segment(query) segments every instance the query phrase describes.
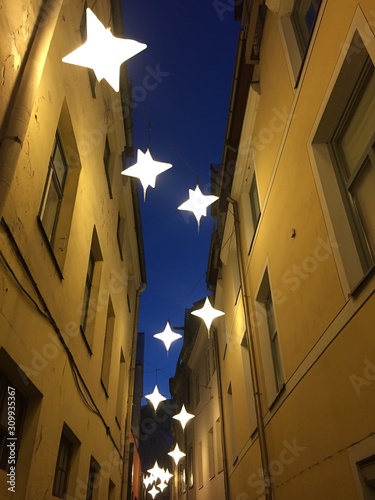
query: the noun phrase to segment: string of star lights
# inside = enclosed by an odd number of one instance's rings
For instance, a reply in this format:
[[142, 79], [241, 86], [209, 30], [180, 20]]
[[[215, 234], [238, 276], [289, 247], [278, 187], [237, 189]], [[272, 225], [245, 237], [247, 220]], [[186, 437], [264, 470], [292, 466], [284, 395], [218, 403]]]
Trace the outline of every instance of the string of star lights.
[[[115, 92], [119, 92], [120, 86], [120, 67], [122, 63], [146, 49], [147, 45], [134, 40], [120, 38], [113, 36], [109, 28], [105, 27], [96, 16], [91, 9], [86, 8], [86, 24], [87, 40], [79, 47], [64, 57], [62, 62], [93, 69], [98, 82], [105, 79]], [[154, 160], [148, 146], [146, 152], [138, 149], [136, 163], [122, 171], [123, 175], [138, 178], [143, 188], [144, 200], [146, 200], [146, 192], [148, 187], [155, 188], [157, 176], [171, 168], [172, 164]], [[189, 189], [189, 199], [176, 208], [179, 210], [190, 211], [195, 215], [199, 232], [201, 218], [207, 216], [207, 208], [217, 200], [218, 196], [203, 194], [197, 182], [195, 190]], [[154, 466], [148, 470], [149, 474], [143, 480], [146, 489], [153, 499], [168, 486], [168, 482], [173, 476], [168, 469], [161, 469], [156, 460]], [[204, 305], [201, 309], [192, 311], [191, 314], [201, 318], [207, 327], [209, 337], [211, 325], [215, 318], [222, 316], [225, 313], [213, 308], [207, 296]], [[155, 338], [163, 342], [168, 353], [171, 343], [183, 336], [173, 332], [168, 321], [163, 332], [154, 334]], [[153, 392], [144, 396], [153, 406], [156, 413], [160, 403], [168, 399], [160, 393], [156, 383]], [[173, 416], [173, 419], [179, 420], [183, 430], [194, 415], [187, 412], [184, 403], [179, 413]], [[174, 449], [167, 454], [174, 460], [176, 467], [181, 459], [186, 456], [176, 443]]]

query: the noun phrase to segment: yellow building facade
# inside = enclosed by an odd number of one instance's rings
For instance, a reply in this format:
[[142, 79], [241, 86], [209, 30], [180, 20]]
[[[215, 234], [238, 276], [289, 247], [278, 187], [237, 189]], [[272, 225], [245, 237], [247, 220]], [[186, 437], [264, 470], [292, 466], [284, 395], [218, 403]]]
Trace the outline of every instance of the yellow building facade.
[[242, 2], [234, 8], [244, 28], [240, 36], [224, 154], [218, 184], [220, 199], [210, 256], [208, 277], [215, 289], [215, 308], [225, 312], [225, 318], [216, 321], [223, 401], [230, 499], [241, 500], [264, 498], [285, 500], [348, 499], [370, 499], [375, 497], [375, 346], [374, 339], [375, 309], [375, 163], [374, 159], [375, 89], [375, 11], [373, 1], [305, 1], [272, 0], [264, 2]]
[[[0, 174], [1, 193], [0, 256], [0, 445], [0, 489], [2, 498], [29, 499], [33, 498], [110, 499], [126, 498], [131, 488], [129, 449], [139, 299], [145, 280], [144, 257], [137, 190], [132, 181], [121, 175], [125, 158], [132, 150], [129, 89], [124, 66], [121, 71], [121, 90], [117, 93], [103, 80], [98, 83], [92, 70], [64, 63], [61, 59], [82, 44], [86, 36], [85, 6], [81, 1], [43, 1], [2, 2], [0, 13], [2, 85], [0, 91], [1, 157]], [[109, 19], [113, 35], [123, 37], [120, 3], [97, 0], [92, 11], [105, 25]]]

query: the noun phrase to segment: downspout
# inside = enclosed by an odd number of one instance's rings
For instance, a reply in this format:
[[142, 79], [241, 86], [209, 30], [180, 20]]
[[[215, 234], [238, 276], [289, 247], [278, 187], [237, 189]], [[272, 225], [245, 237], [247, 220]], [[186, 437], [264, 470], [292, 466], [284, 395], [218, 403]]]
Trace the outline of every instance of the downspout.
[[123, 455], [124, 459], [122, 477], [121, 500], [125, 500], [128, 496], [128, 492], [131, 487], [130, 477], [128, 473], [129, 467], [130, 441], [129, 437], [131, 432], [132, 416], [132, 412], [134, 393], [135, 366], [136, 362], [136, 343], [138, 328], [138, 323], [140, 300], [141, 293], [146, 289], [146, 285], [142, 283], [136, 294], [135, 312], [133, 328], [133, 335], [131, 353], [131, 364], [129, 372], [128, 397], [126, 408], [126, 419], [124, 435], [124, 450]]
[[29, 53], [24, 64], [23, 71], [20, 82], [10, 114], [9, 120], [4, 137], [0, 145], [0, 220], [1, 220], [10, 190], [30, 121], [33, 107], [40, 84], [41, 79], [51, 42], [60, 12], [63, 0], [45, 0], [40, 10], [36, 23], [36, 31], [32, 41]]
[[249, 347], [249, 357], [255, 407], [258, 432], [259, 443], [264, 483], [266, 500], [272, 500], [271, 479], [269, 467], [269, 462], [262, 408], [257, 366], [254, 347], [254, 341], [251, 327], [249, 306], [248, 301], [248, 297], [242, 253], [241, 234], [240, 235], [238, 204], [236, 200], [228, 197], [228, 201], [232, 204], [234, 211], [234, 223], [238, 264], [240, 273], [241, 291], [242, 299], [244, 306], [244, 310], [247, 340]]
[[225, 430], [224, 408], [223, 405], [223, 395], [221, 377], [220, 361], [219, 350], [219, 345], [218, 340], [217, 333], [216, 329], [213, 329], [213, 335], [215, 346], [216, 367], [217, 371], [218, 394], [219, 400], [219, 409], [221, 421], [221, 442], [223, 461], [224, 481], [225, 499], [230, 499], [229, 480], [228, 463], [226, 443]]

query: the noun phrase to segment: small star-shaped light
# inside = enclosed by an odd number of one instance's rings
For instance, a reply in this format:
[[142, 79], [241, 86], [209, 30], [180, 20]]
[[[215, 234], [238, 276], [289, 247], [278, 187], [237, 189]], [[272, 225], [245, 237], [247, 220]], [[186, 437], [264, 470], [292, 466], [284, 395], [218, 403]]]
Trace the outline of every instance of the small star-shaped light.
[[138, 148], [137, 155], [137, 163], [121, 172], [123, 175], [127, 175], [139, 178], [142, 184], [144, 191], [144, 199], [146, 196], [146, 191], [148, 186], [155, 187], [156, 180], [156, 176], [172, 167], [172, 164], [156, 161], [152, 157], [148, 148], [145, 154]]
[[181, 424], [183, 429], [184, 429], [187, 423], [190, 419], [194, 418], [194, 415], [187, 412], [184, 405], [183, 405], [181, 410], [180, 413], [172, 417], [175, 418], [173, 419], [179, 420]]
[[147, 472], [149, 472], [152, 478], [152, 480], [156, 482], [158, 479], [162, 480], [163, 476], [163, 469], [159, 466], [157, 461], [155, 461], [154, 465], [152, 468], [147, 470]]
[[201, 217], [207, 215], [207, 207], [216, 201], [219, 197], [212, 195], [203, 195], [198, 185], [197, 185], [194, 191], [189, 188], [189, 199], [177, 208], [180, 210], [192, 211], [197, 219], [198, 227], [199, 229], [200, 221]]
[[162, 493], [164, 490], [164, 489], [168, 487], [167, 483], [163, 482], [162, 482], [158, 484], [158, 487]]
[[216, 309], [212, 307], [212, 306], [207, 296], [203, 307], [203, 308], [193, 311], [190, 313], [192, 314], [198, 317], [199, 317], [204, 321], [206, 325], [208, 330], [208, 334], [209, 334], [211, 325], [213, 320], [216, 318], [221, 316], [225, 314], [225, 313]]
[[94, 70], [96, 76], [99, 81], [104, 78], [113, 88], [117, 92], [119, 91], [120, 71], [120, 67], [122, 63], [145, 49], [148, 46], [135, 40], [123, 39], [115, 37], [104, 26], [90, 9], [86, 9], [87, 31], [87, 41], [78, 48], [63, 58], [63, 62], [91, 68]]
[[153, 500], [157, 494], [161, 492], [155, 487], [155, 484], [152, 489], [147, 492], [152, 496]]
[[168, 351], [172, 342], [182, 337], [183, 336], [174, 332], [173, 332], [170, 326], [169, 322], [167, 322], [165, 329], [163, 332], [155, 334], [154, 337], [163, 341], [167, 351]]
[[173, 458], [176, 465], [177, 466], [180, 459], [187, 455], [179, 449], [179, 447], [177, 443], [173, 451], [169, 452], [168, 455], [169, 455]]
[[153, 393], [149, 394], [145, 396], [152, 404], [154, 406], [155, 412], [160, 402], [166, 400], [166, 398], [162, 395], [160, 393], [156, 385], [155, 386]]
[[144, 475], [143, 482], [146, 487], [146, 490], [155, 480], [155, 478], [150, 474], [145, 476]]
[[[168, 483], [169, 479], [174, 475], [170, 473], [168, 469], [162, 469], [162, 470], [159, 477], [161, 481], [161, 482]], [[160, 485], [157, 486], [160, 487]]]

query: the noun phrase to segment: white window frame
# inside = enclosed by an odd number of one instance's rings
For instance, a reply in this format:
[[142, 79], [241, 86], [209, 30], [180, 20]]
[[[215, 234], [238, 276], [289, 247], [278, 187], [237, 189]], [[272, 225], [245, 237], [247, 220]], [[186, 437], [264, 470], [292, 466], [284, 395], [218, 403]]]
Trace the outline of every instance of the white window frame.
[[[359, 6], [342, 45], [342, 49], [312, 130], [308, 143], [308, 151], [329, 236], [341, 283], [344, 294], [349, 298], [358, 290], [358, 286], [362, 284], [365, 277], [362, 265], [354, 237], [348, 219], [342, 196], [335, 172], [329, 148], [326, 142], [329, 132], [324, 130], [325, 126], [324, 116], [334, 115], [334, 110], [329, 109], [334, 105], [335, 86], [341, 80], [347, 82], [345, 71], [347, 69], [348, 74], [352, 74], [353, 65], [352, 61], [364, 47], [375, 65], [375, 38], [371, 29]], [[358, 31], [363, 43], [362, 47], [355, 46], [353, 41]]]

